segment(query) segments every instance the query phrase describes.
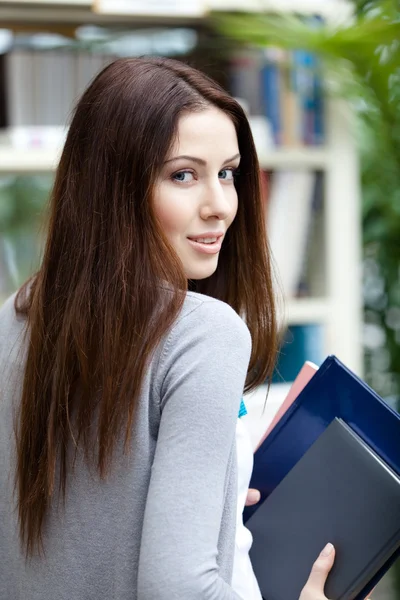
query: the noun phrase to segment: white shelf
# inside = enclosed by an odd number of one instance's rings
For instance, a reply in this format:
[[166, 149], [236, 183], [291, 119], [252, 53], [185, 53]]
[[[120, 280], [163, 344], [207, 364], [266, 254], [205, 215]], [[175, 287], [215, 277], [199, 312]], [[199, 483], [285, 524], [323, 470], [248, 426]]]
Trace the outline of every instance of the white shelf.
[[80, 6], [90, 8], [93, 4], [92, 0], [64, 0], [60, 1], [54, 0], [0, 0], [0, 6], [19, 5], [32, 6], [36, 8], [44, 5], [49, 6], [60, 7], [58, 6], [66, 7], [73, 6], [71, 7]]
[[146, 16], [156, 19], [160, 17], [180, 17], [184, 16], [204, 19], [207, 15], [209, 8], [205, 0], [185, 0], [185, 3], [180, 0], [155, 0], [143, 2], [143, 0], [94, 0], [92, 8], [96, 13], [111, 15], [118, 15], [131, 17], [142, 16]]
[[[50, 22], [58, 24], [65, 23], [77, 23], [92, 22], [90, 23], [124, 21], [128, 20], [138, 22], [153, 22], [157, 21], [160, 25], [175, 22], [193, 22], [203, 17], [180, 17], [175, 14], [170, 17], [164, 17], [153, 15], [143, 15], [99, 14], [93, 11], [93, 0], [65, 0], [61, 1], [53, 0], [0, 0], [0, 22]], [[346, 0], [209, 0], [205, 4], [207, 8], [207, 12], [211, 10], [226, 11], [295, 12], [306, 14], [318, 14], [329, 21], [345, 20], [349, 18], [353, 11], [351, 4]]]
[[[56, 168], [59, 156], [59, 152], [47, 149], [37, 149], [25, 150], [4, 146], [0, 146], [0, 173], [30, 173], [47, 171], [51, 171]], [[308, 147], [301, 149], [284, 149], [272, 150], [268, 154], [259, 157], [261, 167], [264, 169], [289, 168], [301, 168], [324, 169], [329, 165], [329, 150], [322, 148], [315, 149]]]
[[330, 303], [328, 299], [301, 298], [303, 299], [295, 299], [286, 301], [283, 310], [283, 315], [281, 316], [284, 322], [292, 325], [297, 324], [303, 324], [318, 323], [325, 324], [329, 322], [330, 312]]
[[[282, 12], [295, 12], [316, 14], [329, 17], [335, 13], [339, 13], [348, 15], [352, 9], [351, 4], [345, 0], [209, 0], [205, 5], [210, 10], [227, 11], [238, 10]], [[93, 0], [64, 0], [60, 1], [54, 0], [0, 0], [0, 6], [21, 5], [30, 6], [34, 8], [41, 8], [43, 5], [49, 7], [83, 7], [87, 9], [92, 9], [93, 4]]]
[[322, 147], [313, 148], [313, 147], [306, 146], [301, 148], [286, 148], [272, 149], [269, 153], [259, 154], [259, 159], [260, 165], [264, 170], [279, 168], [298, 168], [325, 169], [329, 163], [330, 157], [329, 149]]
[[11, 148], [13, 147], [0, 146], [0, 173], [24, 173], [49, 172], [54, 171], [58, 163], [60, 153], [54, 150], [46, 150], [38, 149], [26, 150]]
[[353, 11], [351, 3], [346, 0], [209, 0], [208, 6], [213, 10], [226, 11], [242, 11], [275, 12], [279, 13], [286, 12], [295, 12], [305, 14], [317, 14], [327, 19], [349, 18]]
[[67, 0], [59, 2], [53, 0], [33, 1], [22, 1], [0, 0], [0, 23], [8, 25], [15, 23], [50, 23], [60, 27], [64, 24], [108, 24], [117, 23], [123, 25], [134, 22], [135, 24], [169, 26], [197, 24], [205, 18], [197, 16], [191, 17], [173, 14], [169, 16], [137, 14], [124, 15], [120, 14], [102, 14], [94, 11], [92, 7], [94, 3], [87, 0]]

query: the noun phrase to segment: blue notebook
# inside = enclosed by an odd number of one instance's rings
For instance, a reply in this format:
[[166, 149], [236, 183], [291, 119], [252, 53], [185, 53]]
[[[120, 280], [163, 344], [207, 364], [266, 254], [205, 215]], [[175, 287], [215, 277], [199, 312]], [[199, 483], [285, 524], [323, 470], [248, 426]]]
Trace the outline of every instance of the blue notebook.
[[[334, 356], [329, 356], [323, 363], [312, 378], [255, 453], [254, 458], [254, 467], [250, 487], [260, 490], [261, 500], [259, 504], [245, 509], [244, 520], [246, 522], [301, 458], [335, 418], [340, 418], [352, 428], [396, 473], [400, 476], [400, 415], [392, 409], [366, 384]], [[356, 598], [365, 598], [400, 554], [400, 549], [387, 560], [384, 565]]]

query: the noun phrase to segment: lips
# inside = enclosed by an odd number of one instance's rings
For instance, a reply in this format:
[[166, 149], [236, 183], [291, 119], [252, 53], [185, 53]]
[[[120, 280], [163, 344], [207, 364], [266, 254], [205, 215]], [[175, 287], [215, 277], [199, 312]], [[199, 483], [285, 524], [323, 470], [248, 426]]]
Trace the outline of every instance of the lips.
[[214, 233], [209, 233], [199, 236], [191, 236], [187, 238], [191, 246], [197, 251], [204, 254], [214, 254], [218, 253], [221, 249], [223, 237], [223, 233], [212, 234]]
[[196, 236], [188, 236], [188, 239], [195, 242], [202, 243], [210, 244], [215, 243], [220, 240], [220, 238], [224, 235], [221, 233], [207, 233], [202, 235]]

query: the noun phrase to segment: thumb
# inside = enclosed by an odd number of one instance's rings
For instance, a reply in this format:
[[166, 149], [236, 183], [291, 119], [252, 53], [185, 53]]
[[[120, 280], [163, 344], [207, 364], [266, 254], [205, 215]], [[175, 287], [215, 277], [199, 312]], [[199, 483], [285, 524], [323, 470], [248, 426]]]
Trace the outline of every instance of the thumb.
[[334, 546], [329, 542], [322, 551], [313, 566], [308, 580], [306, 584], [305, 588], [314, 590], [320, 594], [324, 595], [324, 589], [327, 577], [333, 565], [335, 557], [335, 551]]
[[258, 490], [249, 488], [247, 495], [245, 506], [251, 506], [258, 503], [260, 499], [260, 493]]

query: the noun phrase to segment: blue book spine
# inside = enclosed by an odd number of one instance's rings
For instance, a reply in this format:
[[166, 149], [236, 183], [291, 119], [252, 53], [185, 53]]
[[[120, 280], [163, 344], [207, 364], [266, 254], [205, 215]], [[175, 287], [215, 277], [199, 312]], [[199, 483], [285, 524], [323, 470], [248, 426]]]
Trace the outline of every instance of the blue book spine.
[[304, 144], [306, 136], [306, 125], [304, 105], [305, 103], [305, 91], [307, 86], [307, 82], [305, 64], [305, 52], [301, 50], [295, 50], [292, 57], [293, 63], [293, 76], [297, 96], [297, 100], [299, 108], [298, 115], [299, 113], [299, 121], [297, 127], [299, 142]]
[[303, 99], [304, 121], [304, 143], [307, 145], [312, 145], [315, 140], [314, 132], [315, 130], [315, 100], [314, 87], [316, 60], [314, 55], [308, 52], [303, 53], [304, 67], [304, 80]]
[[314, 54], [303, 51], [294, 51], [293, 58], [295, 74], [296, 88], [301, 109], [300, 139], [305, 145], [310, 145], [323, 143], [324, 137], [324, 108], [322, 83], [318, 71], [318, 59]]
[[290, 54], [290, 72], [289, 81], [290, 87], [295, 99], [294, 116], [292, 125], [293, 129], [293, 138], [296, 144], [302, 143], [303, 136], [302, 131], [303, 126], [302, 119], [302, 110], [299, 89], [299, 78], [300, 74], [296, 56], [296, 51], [292, 51]]
[[[303, 55], [303, 60], [308, 72], [306, 79], [306, 86], [304, 102], [305, 118], [305, 131], [306, 143], [315, 144], [322, 144], [324, 141], [324, 115], [323, 88], [320, 74], [319, 73], [319, 61], [318, 56], [312, 53], [306, 52]], [[313, 16], [306, 19], [306, 22], [314, 29], [319, 29], [324, 24], [324, 20], [318, 16]]]
[[275, 142], [278, 146], [282, 143], [281, 113], [280, 82], [280, 70], [279, 65], [272, 62], [267, 62], [261, 70], [261, 84], [264, 106], [264, 112], [271, 125]]
[[323, 144], [325, 141], [325, 105], [324, 98], [323, 85], [320, 74], [318, 73], [318, 69], [317, 67], [314, 76], [314, 143], [317, 145]]

